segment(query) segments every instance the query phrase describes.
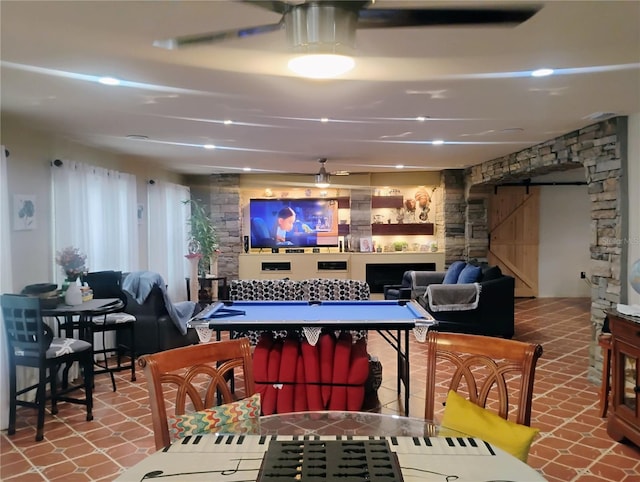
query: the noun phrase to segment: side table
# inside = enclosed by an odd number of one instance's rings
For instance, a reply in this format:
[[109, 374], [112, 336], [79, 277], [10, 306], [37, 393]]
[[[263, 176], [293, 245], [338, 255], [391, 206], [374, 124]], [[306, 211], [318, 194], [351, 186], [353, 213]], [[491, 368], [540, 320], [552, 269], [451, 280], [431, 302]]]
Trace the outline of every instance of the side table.
[[[210, 303], [219, 299], [228, 300], [228, 292], [227, 277], [220, 277], [206, 276], [204, 277], [199, 277], [198, 280], [199, 284], [198, 301], [202, 303]], [[190, 292], [190, 279], [188, 276], [186, 279], [187, 299], [191, 299]]]

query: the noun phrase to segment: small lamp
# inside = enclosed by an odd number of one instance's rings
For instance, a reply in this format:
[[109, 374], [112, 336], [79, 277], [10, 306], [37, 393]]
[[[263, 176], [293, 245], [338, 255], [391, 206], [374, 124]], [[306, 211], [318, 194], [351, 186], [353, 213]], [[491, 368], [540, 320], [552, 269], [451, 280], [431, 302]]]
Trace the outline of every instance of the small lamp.
[[324, 165], [328, 159], [322, 158], [317, 161], [322, 165], [319, 171], [315, 176], [315, 183], [316, 187], [321, 188], [325, 188], [329, 187], [330, 183], [330, 176], [327, 172]]

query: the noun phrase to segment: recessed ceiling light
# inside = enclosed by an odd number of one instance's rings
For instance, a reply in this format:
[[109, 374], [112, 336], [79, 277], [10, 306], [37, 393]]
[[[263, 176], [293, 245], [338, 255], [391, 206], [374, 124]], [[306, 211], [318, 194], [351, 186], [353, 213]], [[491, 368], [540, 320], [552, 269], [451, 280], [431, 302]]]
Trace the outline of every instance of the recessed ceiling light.
[[404, 167], [404, 165], [400, 164], [399, 164], [394, 167], [397, 169], [403, 169]]
[[551, 75], [555, 72], [554, 71], [553, 69], [545, 68], [544, 68], [532, 71], [531, 76], [536, 77], [542, 77]]
[[320, 122], [324, 123], [328, 123], [329, 121], [329, 119], [325, 117], [324, 117], [320, 119]]
[[505, 133], [515, 133], [522, 132], [525, 130], [522, 128], [518, 127], [515, 127], [511, 128], [506, 128], [501, 130], [500, 132]]
[[105, 85], [115, 86], [120, 84], [120, 80], [112, 77], [102, 77], [98, 79], [98, 82]]
[[422, 122], [426, 120], [426, 117], [424, 116], [420, 116], [416, 118], [417, 121]]
[[297, 74], [304, 77], [316, 79], [328, 79], [337, 77], [353, 69], [355, 62], [351, 57], [343, 55], [327, 54], [311, 54], [293, 58], [288, 63], [288, 68]]
[[208, 149], [215, 149], [216, 147], [215, 145], [211, 144], [210, 144], [203, 145], [203, 148]]
[[440, 145], [444, 144], [444, 140], [433, 140], [432, 143], [432, 145]]
[[223, 121], [224, 125], [229, 125], [233, 124], [233, 121], [228, 119]]
[[252, 170], [250, 167], [245, 167], [244, 166], [243, 171], [248, 172]]

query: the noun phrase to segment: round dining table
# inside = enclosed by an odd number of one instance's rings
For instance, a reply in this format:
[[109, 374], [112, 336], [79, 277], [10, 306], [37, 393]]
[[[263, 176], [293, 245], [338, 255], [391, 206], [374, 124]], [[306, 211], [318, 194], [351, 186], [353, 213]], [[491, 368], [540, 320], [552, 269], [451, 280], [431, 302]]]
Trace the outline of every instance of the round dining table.
[[224, 481], [228, 482], [269, 481], [279, 482], [301, 480], [392, 482], [411, 481], [468, 482], [536, 482], [545, 480], [536, 470], [492, 444], [442, 427], [435, 423], [416, 418], [368, 412], [315, 411], [270, 415], [221, 426], [216, 432], [182, 438], [121, 473], [116, 481], [140, 481], [152, 479], [183, 481]]

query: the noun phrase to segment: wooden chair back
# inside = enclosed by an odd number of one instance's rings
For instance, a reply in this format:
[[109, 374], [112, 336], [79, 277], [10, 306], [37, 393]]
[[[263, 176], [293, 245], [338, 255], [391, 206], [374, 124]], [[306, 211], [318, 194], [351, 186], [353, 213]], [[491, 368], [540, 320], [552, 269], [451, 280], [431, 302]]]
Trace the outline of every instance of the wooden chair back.
[[255, 387], [250, 346], [248, 339], [242, 338], [233, 340], [213, 342], [177, 348], [140, 357], [139, 364], [144, 370], [149, 396], [156, 450], [170, 445], [170, 438], [167, 419], [171, 415], [182, 415], [188, 411], [198, 411], [216, 406], [219, 392], [223, 403], [234, 402], [237, 398], [230, 388], [230, 380], [234, 375], [234, 370], [243, 369], [243, 398], [255, 394]]
[[502, 418], [511, 420], [519, 424], [530, 425], [534, 379], [537, 360], [543, 353], [542, 345], [507, 339], [476, 335], [429, 331], [427, 341], [427, 361], [425, 418], [433, 421], [436, 398], [441, 394], [443, 402], [449, 390], [453, 390], [480, 406], [497, 412]]

